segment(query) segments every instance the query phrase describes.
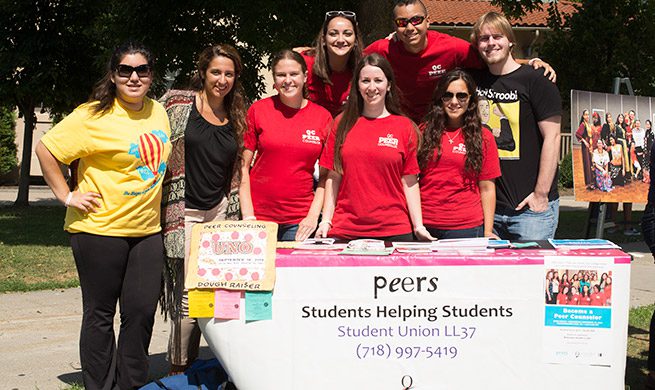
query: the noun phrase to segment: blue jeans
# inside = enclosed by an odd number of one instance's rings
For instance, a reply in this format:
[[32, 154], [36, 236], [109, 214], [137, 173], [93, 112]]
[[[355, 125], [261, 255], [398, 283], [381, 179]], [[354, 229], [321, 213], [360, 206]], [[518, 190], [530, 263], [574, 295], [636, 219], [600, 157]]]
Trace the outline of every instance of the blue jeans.
[[295, 241], [295, 237], [298, 230], [298, 224], [280, 224], [278, 226], [278, 230], [277, 241]]
[[484, 229], [483, 225], [481, 225], [476, 227], [463, 229], [457, 229], [449, 230], [426, 227], [429, 233], [434, 237], [440, 239], [448, 239], [471, 238], [484, 237]]
[[546, 240], [550, 238], [554, 238], [558, 223], [559, 213], [559, 198], [548, 203], [548, 208], [543, 212], [535, 212], [528, 209], [523, 211], [505, 210], [497, 210], [494, 219], [494, 231], [501, 239], [514, 240]]

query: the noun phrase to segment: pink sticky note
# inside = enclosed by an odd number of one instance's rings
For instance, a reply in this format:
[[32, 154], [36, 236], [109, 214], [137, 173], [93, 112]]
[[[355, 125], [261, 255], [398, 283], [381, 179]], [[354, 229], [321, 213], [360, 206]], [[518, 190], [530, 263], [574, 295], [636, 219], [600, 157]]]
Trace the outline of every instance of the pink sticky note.
[[217, 289], [215, 292], [215, 308], [214, 317], [222, 319], [240, 319], [241, 291], [236, 291]]

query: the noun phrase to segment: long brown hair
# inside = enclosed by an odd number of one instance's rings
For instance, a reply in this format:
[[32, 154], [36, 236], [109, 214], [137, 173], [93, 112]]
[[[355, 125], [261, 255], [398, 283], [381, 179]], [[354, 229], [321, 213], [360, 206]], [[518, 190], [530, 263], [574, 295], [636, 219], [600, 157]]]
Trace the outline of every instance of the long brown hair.
[[241, 155], [243, 148], [243, 136], [247, 129], [246, 114], [247, 101], [245, 97], [245, 93], [239, 77], [243, 70], [243, 63], [241, 57], [236, 49], [232, 46], [228, 44], [217, 44], [205, 48], [199, 55], [196, 64], [196, 71], [190, 81], [192, 89], [199, 91], [203, 90], [204, 86], [206, 72], [212, 60], [217, 57], [221, 56], [229, 59], [233, 62], [235, 71], [235, 80], [232, 88], [223, 101], [224, 106], [233, 129], [233, 135], [237, 143], [238, 149], [238, 157], [235, 166], [236, 175], [240, 173], [241, 159]]
[[383, 72], [388, 81], [390, 89], [385, 96], [385, 105], [388, 112], [397, 115], [403, 115], [398, 99], [398, 92], [393, 71], [387, 59], [378, 54], [374, 53], [368, 55], [361, 59], [355, 69], [347, 102], [345, 105], [343, 113], [340, 118], [336, 131], [334, 154], [334, 167], [335, 171], [342, 174], [343, 170], [341, 155], [341, 149], [348, 133], [362, 115], [364, 103], [358, 85], [361, 71], [365, 66], [369, 65], [380, 68]]
[[130, 54], [140, 54], [144, 56], [152, 72], [154, 67], [154, 59], [150, 51], [142, 44], [138, 42], [127, 41], [116, 48], [106, 65], [106, 71], [104, 76], [96, 83], [90, 96], [87, 102], [98, 102], [91, 108], [92, 114], [102, 116], [111, 110], [116, 96], [116, 87], [112, 80], [112, 76], [123, 57]]
[[361, 34], [356, 19], [341, 15], [337, 15], [332, 17], [326, 17], [318, 34], [314, 42], [313, 51], [315, 56], [315, 60], [312, 69], [313, 75], [321, 79], [324, 84], [333, 85], [330, 76], [331, 70], [329, 65], [329, 61], [325, 36], [328, 30], [328, 23], [337, 17], [341, 17], [351, 22], [353, 26], [353, 31], [355, 35], [355, 40], [354, 45], [349, 55], [348, 64], [348, 68], [353, 70], [356, 66], [363, 53], [363, 42], [361, 38]]
[[442, 96], [453, 81], [460, 80], [464, 81], [470, 96], [467, 109], [464, 113], [462, 131], [466, 149], [465, 169], [479, 174], [482, 166], [482, 154], [483, 144], [481, 118], [478, 109], [478, 98], [476, 94], [476, 84], [468, 73], [460, 69], [454, 69], [441, 78], [433, 95], [431, 107], [426, 119], [422, 143], [418, 149], [417, 156], [420, 167], [425, 169], [432, 158], [435, 148], [437, 152], [436, 161], [440, 159], [442, 153], [441, 144], [444, 130], [447, 126], [448, 117], [443, 107]]

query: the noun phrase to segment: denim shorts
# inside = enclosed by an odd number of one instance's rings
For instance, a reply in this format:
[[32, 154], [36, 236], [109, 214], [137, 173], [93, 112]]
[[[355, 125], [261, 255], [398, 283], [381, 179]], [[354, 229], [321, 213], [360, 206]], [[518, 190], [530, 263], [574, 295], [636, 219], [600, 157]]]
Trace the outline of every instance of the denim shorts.
[[559, 199], [548, 201], [548, 208], [542, 212], [535, 212], [529, 209], [523, 211], [503, 210], [497, 210], [494, 216], [494, 231], [501, 239], [514, 240], [545, 240], [554, 238], [558, 223], [559, 215]]

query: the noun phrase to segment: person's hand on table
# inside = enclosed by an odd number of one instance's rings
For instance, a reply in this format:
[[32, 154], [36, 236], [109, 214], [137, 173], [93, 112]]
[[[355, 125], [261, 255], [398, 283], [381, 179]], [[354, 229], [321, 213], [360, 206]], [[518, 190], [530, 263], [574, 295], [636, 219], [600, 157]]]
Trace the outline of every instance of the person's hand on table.
[[328, 233], [332, 226], [331, 222], [330, 221], [326, 221], [324, 220], [319, 224], [317, 229], [316, 232], [315, 237], [320, 238], [326, 238], [328, 237]]
[[414, 231], [416, 238], [420, 241], [433, 241], [437, 240], [435, 237], [431, 236], [431, 235], [425, 227], [426, 226], [420, 225]]
[[493, 240], [500, 240], [500, 239], [497, 235], [492, 232], [488, 233], [486, 233], [485, 232], [484, 237], [486, 237]]
[[295, 241], [303, 241], [309, 237], [313, 233], [316, 228], [318, 220], [318, 217], [314, 217], [309, 215], [300, 221], [297, 232], [295, 237]]

